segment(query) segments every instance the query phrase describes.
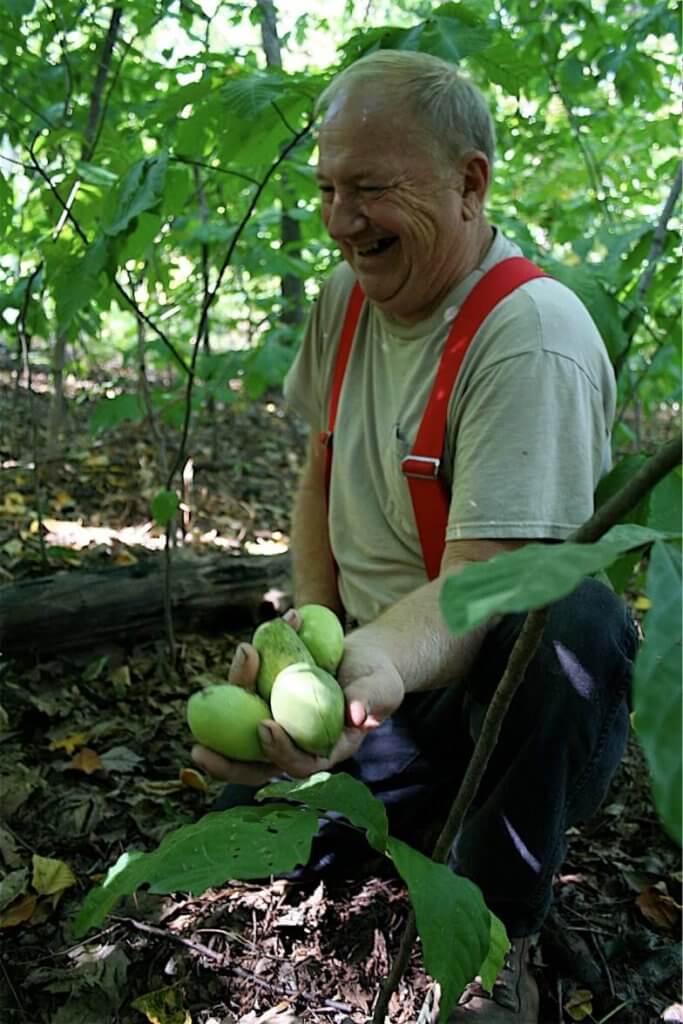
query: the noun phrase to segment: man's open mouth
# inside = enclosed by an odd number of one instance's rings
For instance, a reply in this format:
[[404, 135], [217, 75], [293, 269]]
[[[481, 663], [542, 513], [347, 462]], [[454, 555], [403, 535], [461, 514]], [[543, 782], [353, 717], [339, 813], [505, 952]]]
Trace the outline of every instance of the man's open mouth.
[[370, 245], [362, 248], [358, 247], [356, 250], [361, 257], [370, 256], [384, 252], [394, 244], [398, 240], [396, 236], [392, 236], [384, 239], [380, 239]]

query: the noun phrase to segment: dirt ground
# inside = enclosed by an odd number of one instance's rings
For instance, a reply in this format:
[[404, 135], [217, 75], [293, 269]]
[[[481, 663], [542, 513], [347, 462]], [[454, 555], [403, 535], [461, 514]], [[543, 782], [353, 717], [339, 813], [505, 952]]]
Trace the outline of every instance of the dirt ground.
[[[232, 882], [199, 896], [138, 894], [119, 905], [100, 930], [77, 943], [72, 934], [73, 918], [86, 893], [125, 849], [152, 849], [166, 833], [208, 811], [218, 785], [191, 773], [185, 699], [209, 675], [224, 675], [236, 644], [249, 634], [226, 623], [220, 635], [180, 634], [175, 669], [170, 668], [164, 641], [123, 643], [93, 657], [83, 622], [83, 644], [68, 655], [0, 659], [0, 943], [0, 1017], [4, 1024], [262, 1024], [358, 1024], [371, 1020], [373, 1003], [397, 950], [409, 908], [405, 888], [390, 869], [336, 883]], [[554, 884], [555, 906], [534, 950], [534, 966], [542, 993], [542, 1024], [578, 1021], [642, 1024], [681, 1020], [680, 851], [659, 826], [652, 805], [644, 762], [634, 738], [597, 817], [570, 835], [570, 853]], [[161, 536], [150, 521], [149, 503], [160, 483], [156, 452], [143, 425], [124, 424], [98, 439], [88, 435], [89, 398], [70, 404], [67, 456], [34, 486], [32, 425], [44, 422], [46, 399], [38, 399], [32, 414], [26, 395], [6, 383], [0, 390], [0, 586], [56, 572], [135, 563]], [[222, 410], [217, 452], [207, 429], [193, 435], [194, 481], [188, 493], [188, 543], [201, 552], [283, 549], [289, 528], [289, 503], [301, 458], [302, 433], [272, 398]], [[418, 949], [391, 1003], [391, 1024], [434, 1020], [437, 988], [424, 972]], [[35, 857], [64, 862], [70, 873], [37, 881]]]

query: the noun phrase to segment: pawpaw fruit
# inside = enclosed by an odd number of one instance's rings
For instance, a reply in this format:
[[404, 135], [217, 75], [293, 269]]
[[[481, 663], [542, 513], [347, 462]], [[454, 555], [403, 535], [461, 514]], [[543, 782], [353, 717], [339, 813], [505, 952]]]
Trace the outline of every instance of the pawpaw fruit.
[[187, 719], [190, 730], [199, 743], [233, 760], [246, 761], [267, 761], [262, 748], [257, 727], [259, 722], [272, 717], [267, 703], [259, 696], [241, 687], [230, 684], [214, 684], [192, 694], [187, 702]]
[[285, 730], [295, 743], [305, 752], [328, 756], [341, 735], [344, 726], [345, 702], [343, 691], [333, 676], [318, 666], [303, 661], [288, 666], [279, 672], [273, 684], [270, 697], [272, 716]]
[[259, 653], [260, 661], [256, 684], [257, 691], [265, 701], [269, 701], [275, 677], [290, 664], [304, 662], [313, 664], [314, 658], [296, 632], [284, 619], [278, 618], [263, 623], [257, 627], [252, 638], [252, 644]]
[[305, 604], [297, 609], [301, 617], [301, 626], [297, 634], [308, 649], [317, 665], [331, 674], [335, 673], [342, 659], [344, 648], [344, 630], [338, 617], [331, 609], [319, 604]]

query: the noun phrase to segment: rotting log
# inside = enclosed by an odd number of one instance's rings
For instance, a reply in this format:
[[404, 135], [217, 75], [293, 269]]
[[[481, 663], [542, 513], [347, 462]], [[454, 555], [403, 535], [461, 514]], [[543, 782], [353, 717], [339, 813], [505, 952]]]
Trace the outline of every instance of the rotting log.
[[[71, 570], [0, 587], [0, 656], [12, 657], [106, 647], [114, 643], [128, 646], [164, 636], [164, 577], [162, 557], [151, 557], [131, 565], [100, 570]], [[225, 632], [247, 628], [283, 612], [290, 603], [290, 562], [288, 553], [271, 556], [193, 556], [178, 551], [173, 559], [170, 591], [174, 626], [180, 631]]]

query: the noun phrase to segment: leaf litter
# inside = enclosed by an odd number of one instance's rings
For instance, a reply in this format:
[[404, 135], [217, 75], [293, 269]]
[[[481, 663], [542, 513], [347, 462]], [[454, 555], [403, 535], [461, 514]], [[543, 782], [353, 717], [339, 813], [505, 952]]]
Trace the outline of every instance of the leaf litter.
[[[3, 948], [0, 1007], [3, 1024], [250, 1024], [357, 1024], [371, 1020], [373, 1002], [396, 954], [409, 909], [405, 889], [391, 868], [339, 882], [231, 882], [195, 898], [138, 893], [118, 907], [101, 930], [75, 943], [70, 924], [84, 896], [125, 849], [151, 850], [168, 832], [205, 814], [221, 787], [192, 767], [184, 713], [186, 700], [200, 676], [224, 677], [237, 643], [249, 636], [227, 626], [221, 636], [181, 635], [177, 669], [169, 670], [162, 640], [98, 653], [0, 663], [0, 942]], [[637, 1024], [680, 1019], [680, 854], [656, 821], [643, 757], [632, 740], [605, 804], [590, 823], [571, 831], [569, 855], [556, 880], [554, 909], [533, 953], [542, 997], [541, 1023], [582, 1019]], [[87, 428], [73, 408], [68, 458], [44, 485], [46, 508], [39, 517], [29, 459], [29, 427], [16, 391], [0, 388], [0, 417], [6, 426], [0, 496], [0, 581], [7, 583], [60, 570], [133, 563], [162, 537], [150, 520], [150, 503], [159, 487], [154, 454], [142, 426], [124, 424], [93, 446], [82, 442]], [[206, 428], [196, 431], [190, 527], [193, 537], [234, 550], [287, 545], [290, 500], [303, 453], [302, 432], [271, 399], [226, 411], [224, 450], [216, 457]], [[418, 946], [390, 1007], [392, 1024], [435, 1021], [439, 993], [422, 969]], [[41, 517], [49, 543], [44, 551], [37, 522]]]

